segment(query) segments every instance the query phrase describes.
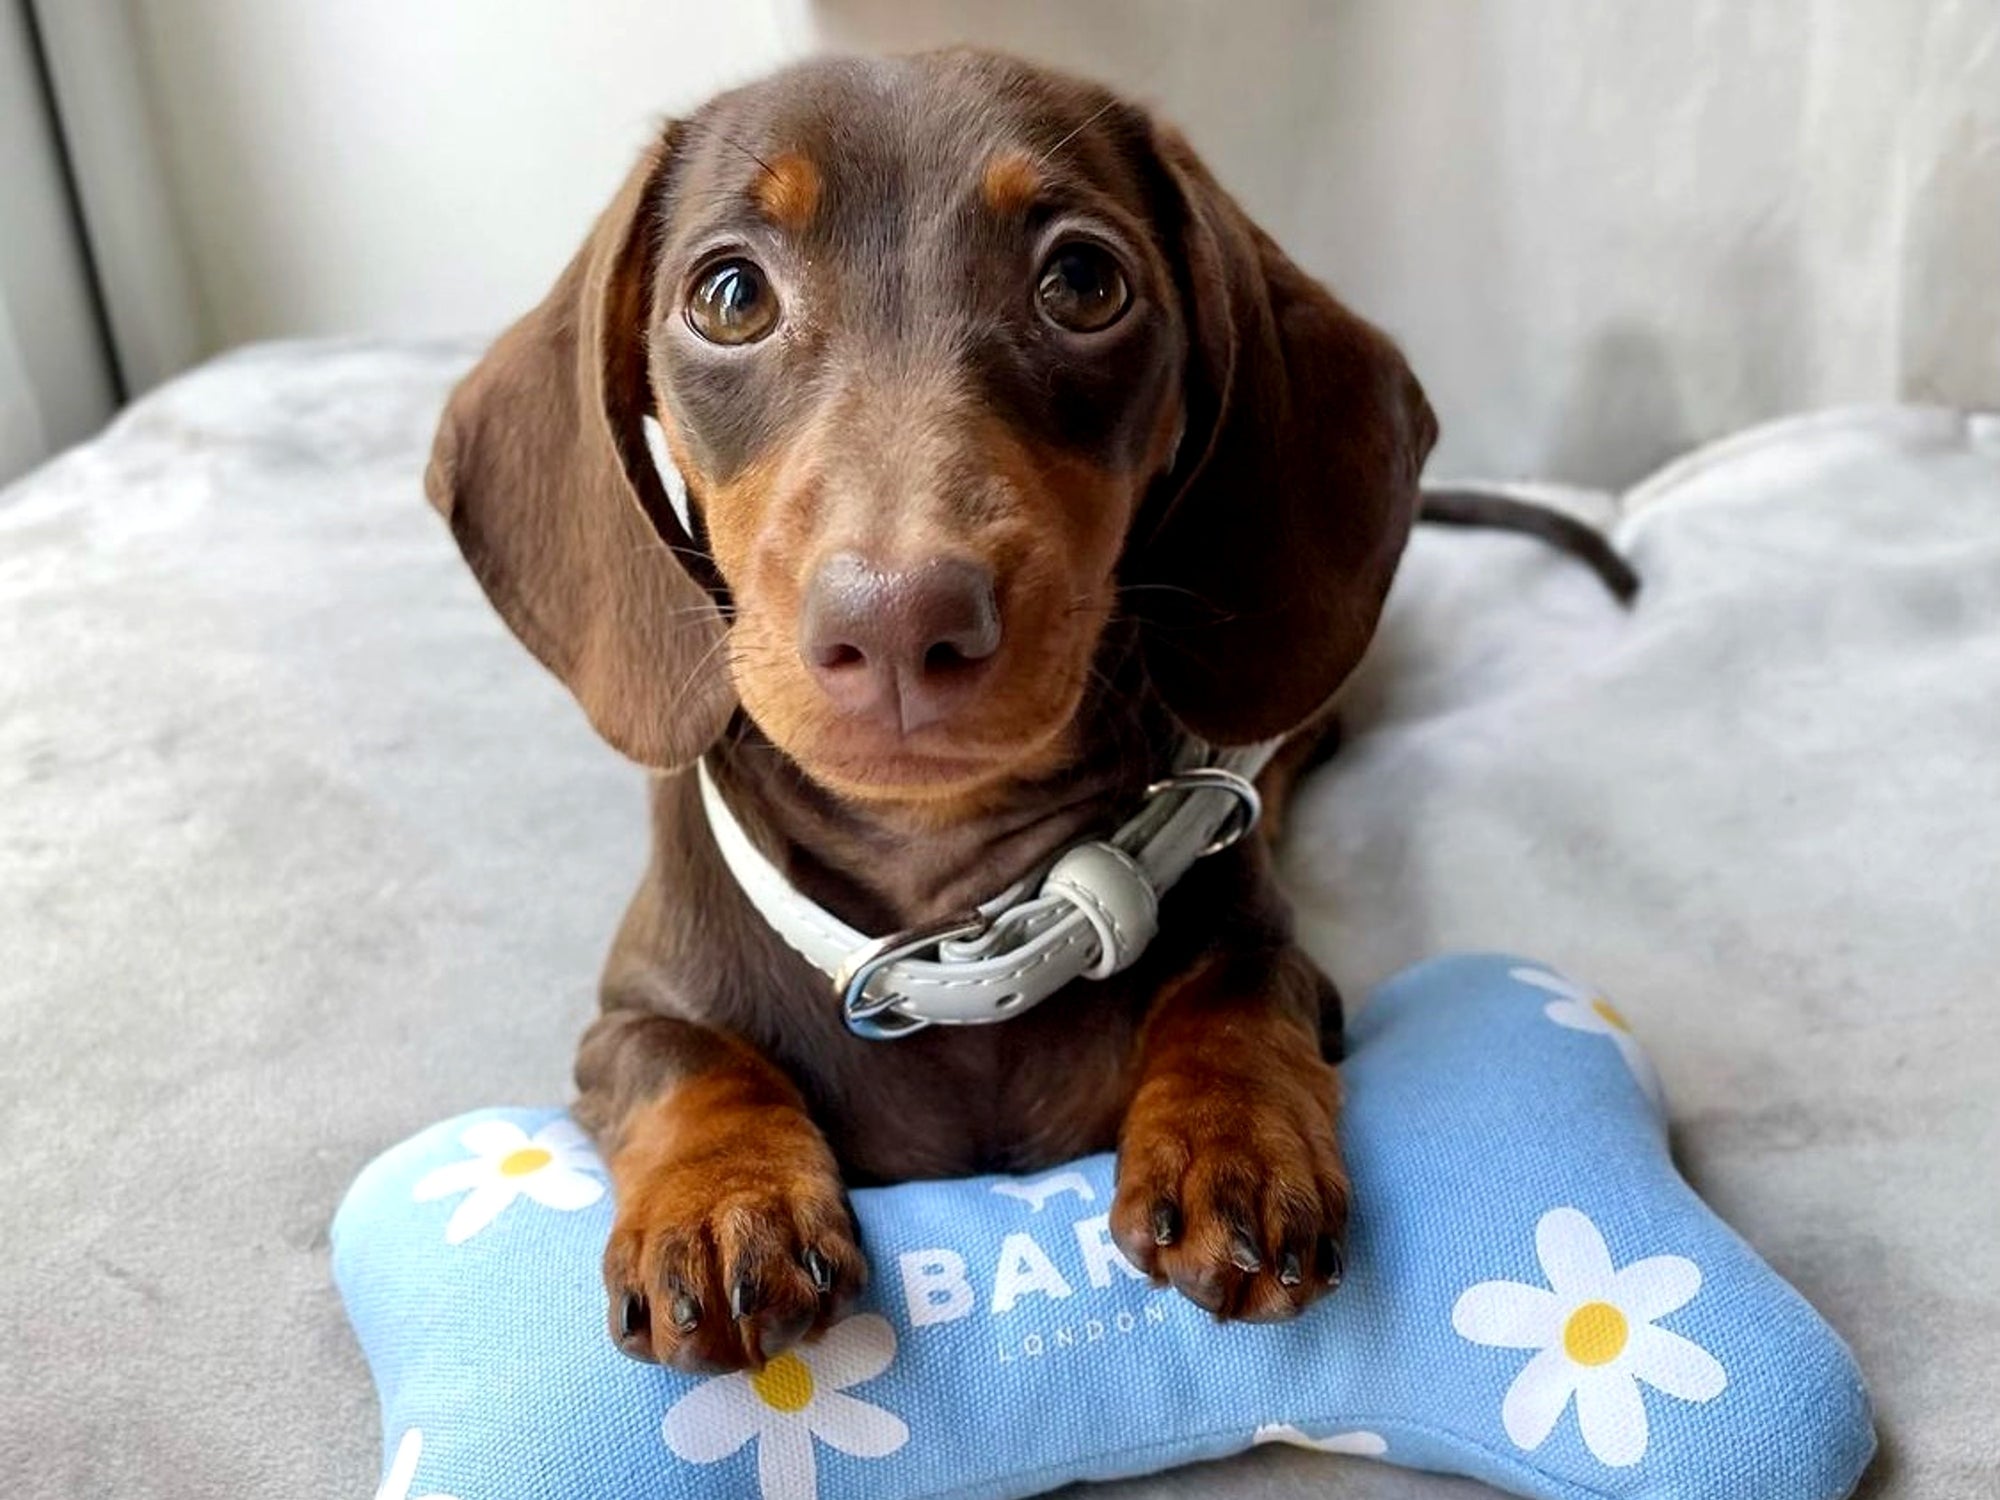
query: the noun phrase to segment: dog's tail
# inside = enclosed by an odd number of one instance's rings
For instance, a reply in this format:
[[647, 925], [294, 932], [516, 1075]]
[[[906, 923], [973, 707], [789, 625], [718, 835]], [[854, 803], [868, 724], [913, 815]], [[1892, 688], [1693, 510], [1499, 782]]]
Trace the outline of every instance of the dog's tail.
[[1538, 538], [1580, 560], [1590, 568], [1619, 603], [1629, 605], [1642, 587], [1638, 574], [1597, 529], [1562, 511], [1493, 490], [1457, 487], [1424, 490], [1417, 519], [1427, 523], [1506, 530]]

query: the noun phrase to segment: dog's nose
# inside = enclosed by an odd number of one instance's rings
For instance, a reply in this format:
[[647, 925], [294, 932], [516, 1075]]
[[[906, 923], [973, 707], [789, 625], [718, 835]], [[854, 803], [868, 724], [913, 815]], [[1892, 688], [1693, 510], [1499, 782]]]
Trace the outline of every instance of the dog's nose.
[[969, 560], [939, 557], [906, 569], [880, 570], [855, 553], [839, 553], [822, 563], [807, 590], [799, 633], [801, 655], [831, 700], [847, 712], [875, 717], [907, 733], [942, 720], [969, 697], [998, 652], [1002, 630], [991, 569]]

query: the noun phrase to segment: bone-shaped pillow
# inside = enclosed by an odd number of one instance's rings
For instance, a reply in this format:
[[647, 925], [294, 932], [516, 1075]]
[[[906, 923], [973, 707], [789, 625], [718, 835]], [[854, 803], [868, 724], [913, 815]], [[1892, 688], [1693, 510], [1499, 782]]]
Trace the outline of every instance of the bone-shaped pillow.
[[1289, 1325], [1221, 1325], [1171, 1291], [1153, 1289], [1123, 1261], [1105, 1229], [1114, 1163], [1098, 1156], [1037, 1177], [913, 1184], [853, 1194], [874, 1278], [858, 1313], [757, 1373], [692, 1378], [626, 1360], [606, 1337], [599, 1263], [612, 1211], [603, 1167], [576, 1126], [556, 1110], [490, 1110], [437, 1125], [379, 1157], [357, 1180], [333, 1224], [334, 1273], [382, 1396], [386, 1500], [676, 1500], [680, 1497], [1014, 1497], [1081, 1479], [1138, 1474], [1277, 1441], [1474, 1477], [1525, 1497], [1832, 1500], [1850, 1493], [1875, 1448], [1868, 1401], [1850, 1353], [1827, 1325], [1695, 1196], [1670, 1162], [1657, 1082], [1625, 1019], [1607, 1000], [1543, 967], [1498, 956], [1458, 956], [1426, 963], [1381, 986], [1350, 1028], [1342, 1135], [1356, 1195], [1345, 1285]]

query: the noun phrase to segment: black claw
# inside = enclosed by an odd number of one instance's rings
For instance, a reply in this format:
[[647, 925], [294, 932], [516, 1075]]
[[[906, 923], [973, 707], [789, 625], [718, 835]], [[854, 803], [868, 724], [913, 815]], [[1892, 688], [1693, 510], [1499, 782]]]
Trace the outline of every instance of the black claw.
[[1175, 1205], [1163, 1199], [1154, 1205], [1151, 1216], [1154, 1241], [1157, 1246], [1166, 1247], [1175, 1243], [1181, 1232], [1180, 1215]]
[[1301, 1258], [1295, 1250], [1287, 1249], [1281, 1259], [1278, 1277], [1280, 1285], [1289, 1288], [1298, 1286], [1303, 1278]]
[[694, 1332], [700, 1323], [701, 1309], [699, 1301], [686, 1291], [676, 1292], [671, 1305], [671, 1314], [676, 1331], [684, 1335]]
[[621, 1338], [630, 1339], [647, 1329], [650, 1321], [647, 1299], [640, 1293], [628, 1291], [622, 1297], [619, 1325]]
[[1338, 1287], [1344, 1276], [1344, 1258], [1337, 1242], [1330, 1236], [1321, 1236], [1316, 1248], [1315, 1270], [1321, 1281], [1329, 1288]]
[[803, 1257], [803, 1264], [817, 1292], [823, 1296], [831, 1292], [834, 1284], [834, 1269], [827, 1256], [815, 1246], [806, 1248]]
[[751, 1314], [753, 1302], [757, 1294], [757, 1286], [748, 1276], [738, 1279], [732, 1289], [730, 1297], [730, 1311], [733, 1319], [742, 1320]]
[[1247, 1275], [1257, 1273], [1263, 1267], [1261, 1252], [1245, 1228], [1237, 1227], [1232, 1230], [1229, 1257], [1232, 1264], [1240, 1271]]

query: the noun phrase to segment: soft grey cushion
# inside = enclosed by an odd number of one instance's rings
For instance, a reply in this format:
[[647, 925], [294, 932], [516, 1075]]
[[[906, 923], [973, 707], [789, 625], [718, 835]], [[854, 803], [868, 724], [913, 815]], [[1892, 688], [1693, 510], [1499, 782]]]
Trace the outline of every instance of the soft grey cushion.
[[[373, 1396], [327, 1280], [324, 1226], [346, 1182], [372, 1153], [429, 1121], [482, 1104], [559, 1101], [605, 945], [644, 859], [641, 776], [614, 756], [492, 617], [418, 490], [431, 422], [466, 348], [323, 346], [250, 349], [140, 402], [107, 435], [0, 495], [0, 1495], [222, 1500], [367, 1494], [378, 1458]], [[1877, 1393], [1886, 1452], [1871, 1489], [1923, 1500], [1991, 1495], [1998, 1474], [2000, 1007], [2000, 435], [1936, 411], [1841, 414], [1764, 431], [1701, 455], [1625, 497], [1620, 530], [1650, 581], [1637, 614], [1621, 617], [1573, 565], [1517, 539], [1425, 534], [1398, 588], [1387, 634], [1352, 696], [1354, 739], [1298, 810], [1288, 864], [1315, 947], [1349, 991], [1444, 946], [1498, 946], [1541, 954], [1610, 988], [1646, 1032], [1674, 1097], [1684, 1162], [1721, 1211], [1851, 1339]], [[1120, 1488], [1128, 1496], [1474, 1496], [1482, 1490], [1316, 1455], [1265, 1450], [1231, 1466]]]

